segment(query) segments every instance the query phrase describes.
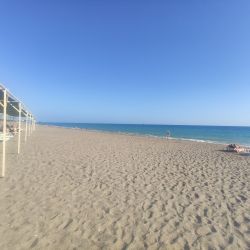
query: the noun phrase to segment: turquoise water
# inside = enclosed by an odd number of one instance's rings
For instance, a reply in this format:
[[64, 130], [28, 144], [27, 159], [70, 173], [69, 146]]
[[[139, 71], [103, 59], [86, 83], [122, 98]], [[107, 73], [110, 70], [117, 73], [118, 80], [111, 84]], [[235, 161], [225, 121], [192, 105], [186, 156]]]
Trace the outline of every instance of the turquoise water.
[[250, 127], [216, 126], [202, 126], [180, 125], [148, 125], [126, 124], [101, 124], [79, 123], [40, 123], [42, 124], [53, 125], [65, 127], [76, 128], [74, 127], [93, 130], [97, 130], [113, 132], [129, 133], [136, 134], [156, 136], [162, 137], [166, 135], [169, 131], [171, 133], [171, 137], [178, 139], [182, 139], [204, 141], [218, 143], [236, 143], [248, 146], [250, 146]]

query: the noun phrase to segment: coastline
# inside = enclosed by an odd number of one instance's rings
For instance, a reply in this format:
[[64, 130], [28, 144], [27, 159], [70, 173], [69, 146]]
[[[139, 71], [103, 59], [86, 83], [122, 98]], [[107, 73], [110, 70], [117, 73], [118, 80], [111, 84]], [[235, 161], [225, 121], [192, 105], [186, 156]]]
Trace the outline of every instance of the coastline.
[[[116, 134], [133, 136], [153, 138], [157, 138], [163, 140], [183, 141], [195, 142], [202, 143], [213, 144], [217, 145], [221, 145], [225, 146], [228, 145], [227, 143], [214, 141], [209, 140], [205, 140], [188, 138], [179, 138], [171, 137], [167, 138], [163, 136], [159, 136], [150, 134], [145, 134], [125, 132], [112, 131], [102, 130], [93, 129], [74, 127], [68, 127], [46, 124], [38, 124], [41, 126], [45, 126], [59, 128], [69, 129], [78, 130], [89, 131], [105, 133], [110, 134]], [[246, 145], [243, 146], [248, 147], [250, 148], [250, 146]]]
[[0, 234], [1, 238], [0, 249], [18, 249], [137, 249], [214, 249], [218, 248], [239, 249], [246, 249], [250, 246], [249, 237], [250, 206], [249, 199], [250, 157], [224, 152], [222, 145], [194, 142], [162, 139], [150, 137], [98, 132], [78, 129], [69, 129], [38, 125], [36, 130], [29, 139], [29, 143], [23, 145], [21, 154], [17, 156], [13, 154], [12, 141], [8, 142], [6, 177], [0, 180]]
[[[166, 140], [166, 139], [170, 140], [179, 141], [185, 141], [203, 143], [218, 145], [221, 145], [225, 147], [231, 143], [225, 142], [224, 142], [209, 140], [198, 139], [188, 138], [169, 137], [167, 138], [163, 136], [154, 135], [150, 134], [136, 133], [130, 132], [112, 131], [97, 129], [88, 128], [72, 127], [63, 126], [48, 124], [38, 124], [41, 126], [49, 126], [58, 128], [73, 129], [87, 131], [99, 132], [111, 134], [118, 134], [134, 136], [145, 137], [149, 137], [161, 139]], [[250, 149], [250, 144], [245, 144], [235, 143], [247, 148], [245, 149]]]

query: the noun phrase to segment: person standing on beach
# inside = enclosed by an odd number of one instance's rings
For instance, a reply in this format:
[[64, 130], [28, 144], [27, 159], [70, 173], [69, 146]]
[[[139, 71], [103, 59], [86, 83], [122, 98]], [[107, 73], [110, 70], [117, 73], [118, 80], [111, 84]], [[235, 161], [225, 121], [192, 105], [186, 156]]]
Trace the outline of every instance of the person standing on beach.
[[169, 139], [171, 136], [171, 134], [169, 130], [166, 135], [166, 139]]

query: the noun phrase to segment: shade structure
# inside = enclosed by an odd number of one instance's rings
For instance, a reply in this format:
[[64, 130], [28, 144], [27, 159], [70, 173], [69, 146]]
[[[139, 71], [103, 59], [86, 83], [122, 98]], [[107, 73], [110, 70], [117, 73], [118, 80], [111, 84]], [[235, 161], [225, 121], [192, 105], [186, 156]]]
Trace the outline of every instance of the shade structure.
[[[11, 92], [7, 92], [8, 94], [8, 103], [6, 113], [7, 111], [7, 115], [15, 117], [19, 117], [19, 103], [22, 103], [19, 101], [14, 97], [9, 93]], [[0, 84], [0, 102], [2, 102], [3, 104], [4, 98], [4, 91], [6, 88], [2, 87], [4, 86]], [[24, 105], [22, 105], [22, 110], [21, 115], [22, 117], [26, 117], [26, 113], [29, 112], [26, 110]], [[4, 114], [3, 113], [4, 108], [3, 105], [0, 105], [0, 113]]]
[[[4, 85], [0, 84], [0, 113], [2, 116], [2, 122], [0, 130], [0, 143], [2, 143], [2, 160], [1, 173], [1, 177], [5, 177], [6, 161], [6, 145], [7, 139], [12, 138], [10, 137], [18, 136], [17, 145], [17, 153], [20, 154], [21, 144], [21, 132], [23, 131], [22, 126], [22, 122], [25, 122], [25, 141], [27, 140], [28, 132], [29, 130], [29, 136], [35, 129], [35, 123], [36, 121], [33, 115], [20, 100], [15, 97]], [[15, 125], [9, 126], [6, 122], [9, 121], [15, 121]]]

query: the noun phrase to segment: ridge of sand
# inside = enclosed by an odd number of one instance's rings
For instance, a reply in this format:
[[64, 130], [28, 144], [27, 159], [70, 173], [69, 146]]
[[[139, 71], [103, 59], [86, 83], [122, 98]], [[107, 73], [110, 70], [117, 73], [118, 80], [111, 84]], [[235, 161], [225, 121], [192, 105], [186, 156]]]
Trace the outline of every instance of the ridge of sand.
[[0, 249], [125, 249], [250, 249], [250, 243], [250, 177], [250, 158], [220, 151], [224, 146], [194, 142], [166, 140], [136, 136], [38, 126], [37, 130], [30, 138], [29, 142], [22, 147], [23, 151], [19, 156], [14, 155], [14, 142], [8, 143], [7, 167], [6, 177], [0, 181]]

